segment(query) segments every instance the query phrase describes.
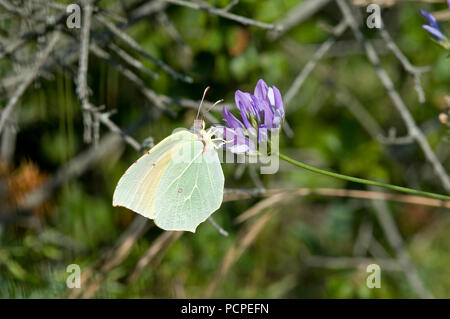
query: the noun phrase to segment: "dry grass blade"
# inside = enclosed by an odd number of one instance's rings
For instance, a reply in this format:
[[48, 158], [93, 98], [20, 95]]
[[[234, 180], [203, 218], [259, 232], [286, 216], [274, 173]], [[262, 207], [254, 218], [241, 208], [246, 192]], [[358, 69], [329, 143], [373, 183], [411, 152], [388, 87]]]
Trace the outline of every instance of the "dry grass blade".
[[338, 269], [365, 268], [369, 265], [374, 263], [379, 265], [383, 270], [402, 272], [402, 268], [395, 259], [385, 259], [377, 258], [377, 259], [358, 257], [339, 257], [317, 256], [311, 256], [304, 260], [305, 264], [310, 267], [326, 268], [331, 269]]
[[328, 188], [300, 188], [298, 189], [273, 189], [262, 192], [258, 189], [226, 189], [224, 197], [224, 202], [260, 197], [268, 197], [280, 194], [289, 194], [299, 196], [306, 196], [317, 195], [329, 197], [337, 197], [363, 199], [378, 200], [386, 200], [401, 203], [416, 205], [420, 205], [441, 208], [450, 208], [450, 202], [441, 200], [428, 198], [414, 195], [407, 195], [388, 193], [376, 191], [355, 190]]
[[129, 277], [128, 282], [134, 282], [139, 276], [146, 267], [152, 262], [154, 262], [159, 254], [159, 262], [167, 251], [170, 246], [177, 240], [178, 240], [184, 232], [163, 232], [160, 236], [156, 238], [150, 247], [145, 254], [141, 257], [136, 265], [135, 269]]
[[[106, 277], [107, 273], [122, 262], [129, 254], [133, 246], [137, 241], [148, 229], [152, 224], [148, 223], [147, 219], [141, 216], [136, 216], [132, 223], [130, 225], [122, 234], [114, 246], [104, 253], [100, 260], [88, 269], [84, 270], [81, 277], [81, 289], [73, 290], [68, 295], [69, 298], [91, 298], [101, 286], [102, 281]], [[94, 279], [91, 278], [99, 267], [100, 271]]]
[[396, 223], [388, 207], [384, 201], [373, 202], [374, 211], [389, 243], [394, 250], [398, 262], [403, 269], [406, 277], [415, 293], [421, 298], [427, 299], [434, 298], [430, 291], [425, 286], [418, 272], [412, 262]]
[[252, 217], [259, 214], [264, 210], [276, 204], [281, 202], [291, 196], [292, 196], [292, 194], [286, 193], [280, 193], [269, 197], [259, 202], [243, 213], [236, 218], [234, 222], [237, 224], [243, 223]]
[[213, 295], [218, 285], [226, 276], [232, 266], [248, 247], [251, 245], [275, 212], [271, 211], [258, 218], [255, 222], [250, 223], [243, 228], [240, 232], [237, 239], [234, 244], [230, 247], [225, 256], [222, 260], [221, 264], [216, 274], [207, 289], [205, 296], [207, 298], [211, 298]]

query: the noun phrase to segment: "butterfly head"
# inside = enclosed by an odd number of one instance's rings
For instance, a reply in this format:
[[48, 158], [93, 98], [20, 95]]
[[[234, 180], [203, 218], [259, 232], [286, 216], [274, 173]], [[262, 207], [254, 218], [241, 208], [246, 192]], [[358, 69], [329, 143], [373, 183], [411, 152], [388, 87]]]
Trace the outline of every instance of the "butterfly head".
[[[194, 120], [193, 129], [194, 132], [202, 142], [204, 146], [204, 152], [205, 152], [208, 146], [213, 146], [215, 145], [213, 141], [211, 137], [215, 135], [215, 131], [211, 129], [207, 130], [205, 130], [205, 122], [203, 118], [199, 120], [200, 111], [202, 107], [205, 97], [205, 96], [209, 89], [209, 87], [207, 87], [204, 92], [203, 96], [198, 109], [196, 119]], [[206, 112], [202, 114], [205, 115], [217, 105], [223, 101], [223, 99], [221, 99], [213, 104], [213, 105], [209, 107]]]
[[193, 130], [195, 134], [201, 134], [201, 132], [205, 130], [205, 121], [202, 119], [196, 119], [195, 121], [194, 119]]

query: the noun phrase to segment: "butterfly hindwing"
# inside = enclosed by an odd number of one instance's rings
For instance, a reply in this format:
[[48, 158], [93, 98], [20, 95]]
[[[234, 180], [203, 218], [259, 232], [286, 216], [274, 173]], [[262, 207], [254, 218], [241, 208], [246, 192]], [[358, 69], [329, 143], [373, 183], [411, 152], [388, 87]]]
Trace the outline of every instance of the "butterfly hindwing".
[[200, 140], [184, 143], [169, 163], [159, 183], [154, 204], [155, 210], [155, 223], [161, 228], [168, 230], [184, 230], [195, 232], [198, 225], [204, 221], [215, 211], [220, 207], [223, 199], [224, 177], [221, 167], [218, 155], [212, 144], [206, 147]]

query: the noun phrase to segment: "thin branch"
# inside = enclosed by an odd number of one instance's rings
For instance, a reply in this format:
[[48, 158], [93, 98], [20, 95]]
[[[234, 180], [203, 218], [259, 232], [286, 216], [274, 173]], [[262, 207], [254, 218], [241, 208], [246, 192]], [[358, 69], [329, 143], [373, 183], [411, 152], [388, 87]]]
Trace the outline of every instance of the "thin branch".
[[36, 189], [31, 192], [26, 194], [20, 205], [17, 209], [18, 213], [17, 216], [25, 215], [43, 202], [58, 188], [66, 182], [72, 179], [77, 178], [101, 159], [104, 158], [117, 150], [123, 140], [133, 146], [134, 149], [141, 150], [140, 144], [124, 132], [126, 131], [130, 132], [137, 129], [149, 121], [147, 116], [145, 116], [134, 123], [126, 130], [122, 130], [105, 117], [109, 116], [103, 113], [100, 119], [112, 132], [105, 135], [99, 142], [97, 146], [93, 146], [74, 157], [57, 170], [55, 174], [44, 183], [40, 188]]
[[371, 245], [373, 238], [373, 223], [366, 217], [361, 223], [359, 229], [358, 234], [353, 247], [353, 255], [356, 256], [365, 256], [367, 253]]
[[99, 142], [98, 147], [92, 147], [76, 156], [67, 163], [58, 169], [52, 178], [51, 178], [39, 188], [27, 194], [17, 210], [20, 212], [25, 212], [30, 211], [49, 197], [54, 190], [62, 185], [67, 181], [78, 177], [100, 159], [113, 152], [120, 144], [120, 139], [116, 134], [110, 133]]
[[328, 4], [331, 0], [307, 0], [300, 3], [292, 9], [284, 16], [275, 23], [283, 29], [277, 31], [273, 31], [269, 33], [269, 37], [273, 40], [277, 39], [294, 27], [302, 23], [311, 17], [319, 11]]
[[119, 38], [132, 48], [145, 57], [154, 63], [163, 70], [172, 76], [173, 78], [184, 81], [188, 83], [192, 83], [193, 82], [192, 78], [183, 74], [179, 73], [174, 70], [169, 66], [162, 61], [158, 59], [151, 55], [140, 46], [135, 40], [106, 19], [100, 15], [96, 15], [96, 19], [106, 26], [107, 29], [117, 37]]
[[389, 7], [394, 5], [397, 4], [405, 2], [413, 2], [434, 3], [441, 3], [445, 0], [351, 0], [351, 3], [356, 6], [367, 6], [370, 4], [377, 4], [377, 5]]
[[61, 24], [65, 23], [67, 17], [67, 13], [65, 12], [60, 15], [50, 24], [46, 23], [41, 27], [38, 28], [38, 30], [29, 31], [19, 35], [16, 40], [15, 40], [4, 48], [0, 49], [0, 59], [6, 56], [10, 55], [29, 41], [40, 37], [46, 35], [52, 31], [58, 31], [56, 30]]
[[175, 26], [174, 25], [170, 20], [166, 12], [162, 11], [157, 16], [158, 20], [161, 25], [177, 44], [183, 50], [190, 55], [191, 55], [192, 51], [190, 47], [185, 42]]
[[1, 6], [6, 10], [12, 13], [21, 17], [26, 17], [26, 16], [23, 11], [17, 8], [8, 2], [9, 1], [4, 0], [0, 0], [0, 6]]
[[339, 86], [338, 91], [336, 94], [336, 98], [343, 104], [365, 129], [370, 136], [375, 140], [379, 140], [384, 134], [383, 130], [378, 123], [367, 110], [357, 98], [345, 87]]
[[413, 136], [421, 148], [428, 161], [432, 166], [437, 176], [440, 180], [445, 190], [450, 194], [450, 179], [435, 153], [434, 153], [425, 137], [418, 127], [415, 121], [401, 97], [396, 90], [392, 81], [385, 69], [381, 66], [379, 57], [370, 41], [366, 40], [357, 23], [353, 15], [349, 4], [344, 0], [336, 0], [338, 5], [348, 24], [351, 28], [355, 37], [361, 44], [366, 52], [367, 57], [374, 67], [375, 71], [386, 90], [393, 103], [406, 125], [410, 136]]
[[410, 259], [409, 255], [404, 245], [403, 240], [387, 206], [384, 201], [376, 201], [372, 202], [377, 217], [389, 243], [394, 250], [398, 260], [398, 262], [402, 267], [407, 278], [417, 295], [425, 299], [433, 298], [433, 296], [425, 287]]
[[310, 188], [288, 189], [273, 189], [262, 191], [257, 188], [255, 189], [225, 189], [224, 201], [228, 201], [246, 199], [257, 197], [268, 197], [280, 194], [289, 194], [297, 196], [308, 196], [317, 195], [329, 197], [335, 197], [352, 198], [376, 200], [386, 200], [401, 203], [416, 205], [420, 205], [433, 207], [450, 209], [450, 202], [420, 196], [396, 194], [376, 191], [352, 190], [346, 189], [324, 188]]
[[342, 269], [361, 268], [365, 268], [371, 264], [378, 264], [383, 270], [394, 271], [398, 272], [402, 270], [401, 266], [393, 259], [379, 259], [381, 258], [374, 259], [359, 257], [338, 257], [316, 256], [312, 256], [305, 259], [304, 262], [307, 266], [311, 267], [315, 267], [333, 269]]
[[77, 82], [76, 80], [77, 88], [77, 93], [81, 103], [83, 116], [84, 132], [84, 141], [89, 144], [92, 140], [92, 121], [93, 121], [88, 98], [89, 97], [87, 81], [88, 62], [89, 54], [89, 45], [90, 37], [91, 21], [93, 10], [92, 4], [90, 0], [83, 0], [83, 24], [80, 37], [80, 47], [79, 64]]
[[232, 0], [227, 6], [222, 9], [224, 11], [230, 11], [233, 7], [239, 3], [239, 0]]
[[337, 99], [341, 101], [342, 103], [358, 121], [365, 129], [373, 139], [378, 141], [383, 144], [396, 145], [412, 144], [415, 141], [413, 137], [408, 135], [409, 136], [397, 137], [394, 128], [390, 129], [386, 137], [383, 130], [367, 110], [362, 104], [347, 88], [332, 81], [329, 82], [336, 86], [339, 90], [336, 95]]
[[153, 78], [154, 79], [156, 79], [160, 76], [154, 72], [145, 67], [140, 61], [136, 59], [118, 46], [112, 42], [110, 43], [109, 43], [108, 47], [113, 51], [121, 58], [130, 65]]
[[[140, 143], [135, 140], [134, 138], [127, 134], [109, 118], [112, 114], [113, 113], [107, 112], [103, 113], [99, 113], [98, 115], [99, 117], [99, 121], [107, 127], [108, 127], [110, 131], [119, 134], [123, 139], [123, 140], [137, 151], [140, 151], [142, 147]], [[94, 111], [97, 112], [98, 114], [98, 111]]]
[[[93, 296], [100, 286], [109, 271], [118, 266], [128, 256], [135, 244], [151, 226], [151, 225], [145, 217], [138, 215], [122, 234], [114, 245], [104, 253], [96, 263], [87, 269], [83, 270], [81, 278], [81, 289], [68, 289], [67, 294], [69, 298], [87, 298]], [[95, 278], [96, 269], [100, 269]]]
[[99, 47], [95, 45], [91, 45], [90, 49], [95, 55], [106, 60], [110, 63], [123, 75], [135, 84], [141, 92], [149, 101], [149, 102], [153, 104], [158, 108], [173, 114], [166, 106], [163, 102], [161, 98], [152, 90], [147, 87], [142, 79], [138, 77], [135, 73], [121, 64], [111, 57], [111, 55]]
[[394, 54], [401, 63], [405, 70], [413, 76], [415, 84], [415, 89], [418, 95], [419, 101], [421, 103], [425, 103], [426, 100], [425, 95], [423, 88], [421, 84], [421, 74], [430, 70], [430, 67], [417, 67], [412, 65], [408, 59], [402, 52], [398, 47], [391, 37], [389, 33], [384, 26], [384, 23], [382, 23], [382, 27], [380, 29], [380, 33], [385, 42], [386, 42], [387, 46]]
[[260, 201], [244, 212], [237, 217], [234, 221], [235, 224], [239, 224], [244, 222], [261, 213], [268, 208], [281, 203], [290, 195], [293, 196], [287, 192], [282, 192], [284, 193], [279, 193], [269, 197], [261, 201]]
[[9, 117], [20, 98], [24, 93], [28, 87], [34, 80], [38, 76], [39, 71], [46, 61], [53, 50], [55, 46], [58, 41], [60, 33], [55, 31], [47, 46], [42, 52], [38, 52], [36, 64], [32, 68], [27, 74], [27, 77], [21, 83], [11, 97], [3, 110], [1, 114], [0, 121], [0, 133], [1, 133]]
[[254, 241], [263, 229], [274, 213], [273, 211], [259, 217], [256, 221], [250, 222], [240, 231], [237, 239], [234, 244], [230, 247], [222, 260], [218, 270], [213, 278], [210, 283], [205, 293], [205, 298], [211, 298], [220, 282], [224, 279], [233, 265], [245, 251]]
[[208, 220], [213, 226], [213, 227], [217, 229], [222, 236], [227, 237], [228, 237], [229, 233], [222, 228], [214, 219], [211, 215], [208, 219]]
[[[139, 260], [131, 274], [126, 281], [129, 283], [131, 283], [137, 280], [139, 276], [150, 263], [155, 260], [158, 254], [164, 254], [167, 250], [173, 243], [179, 239], [184, 232], [180, 231], [175, 232], [169, 231], [165, 231], [155, 239], [149, 248]], [[85, 296], [89, 298], [91, 296]]]
[[182, 6], [188, 7], [193, 9], [205, 11], [205, 12], [238, 22], [245, 25], [250, 25], [265, 29], [274, 30], [282, 30], [282, 28], [276, 25], [262, 22], [258, 21], [225, 11], [224, 9], [219, 9], [203, 5], [197, 3], [180, 0], [163, 0], [166, 2], [177, 5]]
[[285, 96], [285, 103], [287, 108], [287, 104], [288, 105], [298, 92], [309, 75], [315, 67], [318, 62], [328, 51], [333, 45], [336, 41], [336, 38], [343, 34], [347, 27], [347, 22], [342, 20], [334, 29], [333, 35], [324, 42], [314, 54], [312, 58], [308, 62], [292, 83]]

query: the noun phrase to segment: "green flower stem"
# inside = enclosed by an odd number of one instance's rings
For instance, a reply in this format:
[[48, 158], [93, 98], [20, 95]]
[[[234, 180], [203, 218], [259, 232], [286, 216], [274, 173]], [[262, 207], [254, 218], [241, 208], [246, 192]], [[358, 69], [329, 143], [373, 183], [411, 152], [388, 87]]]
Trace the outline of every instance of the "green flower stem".
[[358, 183], [362, 184], [375, 186], [380, 187], [411, 194], [418, 195], [441, 200], [450, 201], [450, 196], [443, 195], [421, 191], [412, 189], [379, 182], [358, 178], [336, 173], [331, 172], [316, 168], [295, 160], [288, 157], [282, 154], [278, 154], [280, 158], [294, 165], [316, 173], [340, 179]]

